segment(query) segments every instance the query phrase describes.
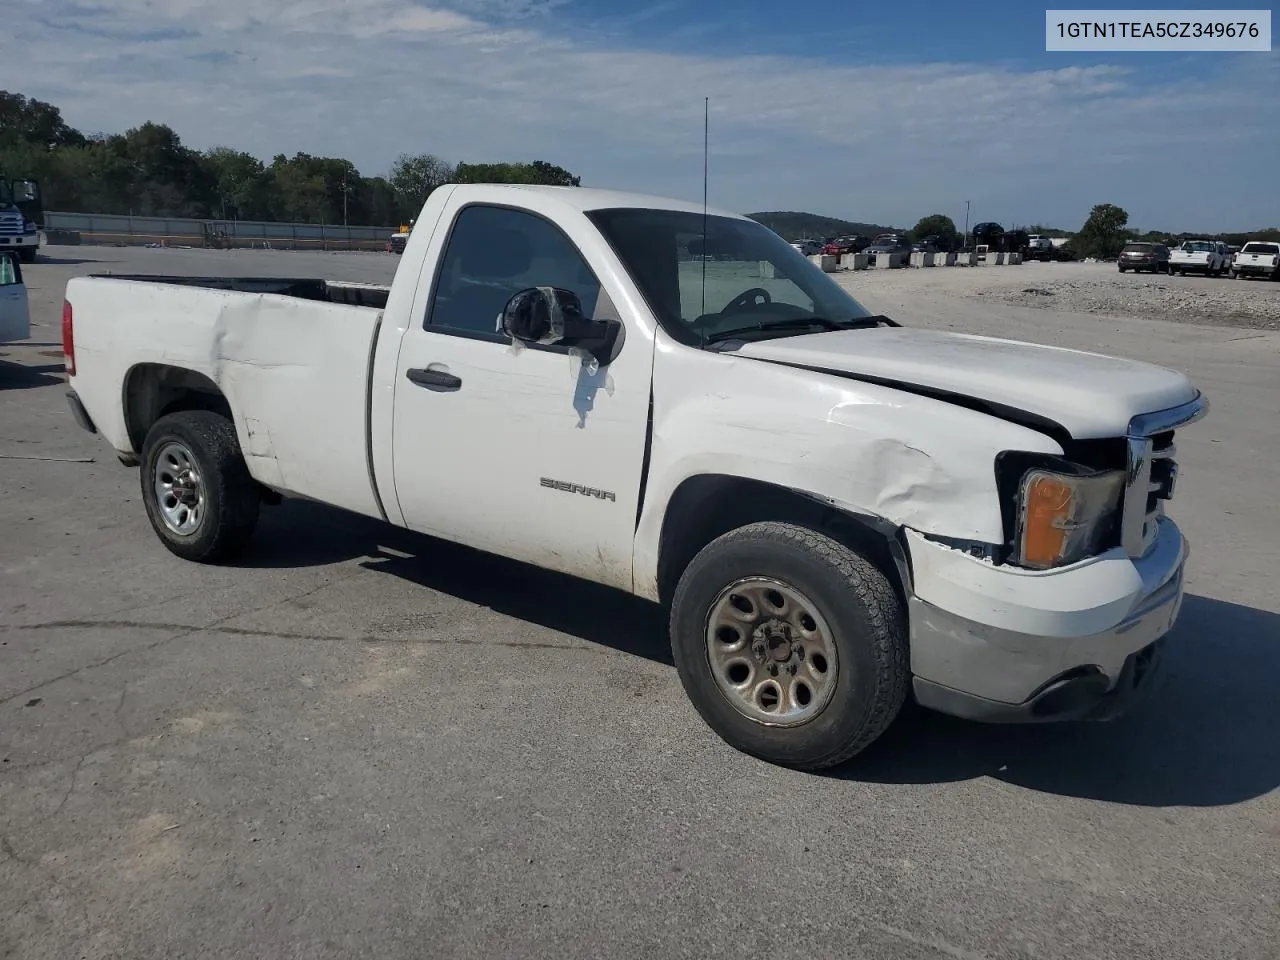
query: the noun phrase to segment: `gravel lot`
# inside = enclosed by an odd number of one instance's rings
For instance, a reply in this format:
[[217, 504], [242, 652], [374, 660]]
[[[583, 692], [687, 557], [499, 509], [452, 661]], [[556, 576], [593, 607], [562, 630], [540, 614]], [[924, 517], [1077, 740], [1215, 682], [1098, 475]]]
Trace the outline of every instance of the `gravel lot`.
[[1148, 318], [1184, 323], [1239, 326], [1268, 330], [1280, 330], [1280, 283], [1263, 280], [1237, 280], [1189, 275], [1184, 277], [1150, 274], [1119, 273], [1114, 263], [1052, 263], [1030, 262], [1018, 266], [908, 269], [888, 271], [862, 271], [834, 275], [859, 295], [865, 290], [871, 295], [916, 298], [922, 296], [977, 298], [1018, 307], [1033, 307], [1054, 312]]
[[[758, 763], [727, 748], [699, 722], [674, 677], [658, 611], [623, 596], [299, 502], [268, 512], [252, 555], [238, 567], [204, 568], [175, 561], [151, 534], [138, 499], [137, 476], [73, 423], [63, 401], [57, 316], [67, 276], [98, 271], [390, 278], [398, 259], [389, 256], [68, 248], [28, 269], [36, 324], [30, 344], [0, 347], [0, 843], [0, 957], [325, 957], [705, 957], [1102, 960], [1274, 960], [1280, 940], [1280, 640], [1280, 518], [1273, 492], [1280, 417], [1280, 333], [1273, 333], [1280, 283], [1117, 276], [1113, 266], [1079, 264], [847, 274], [841, 277], [869, 307], [912, 324], [1015, 337], [1156, 360], [1191, 373], [1214, 402], [1210, 418], [1179, 436], [1182, 475], [1173, 511], [1193, 542], [1187, 597], [1162, 687], [1139, 713], [1107, 727], [996, 728], [912, 714], [863, 757], [831, 776], [801, 775]], [[1190, 301], [1160, 306], [1167, 289]]]

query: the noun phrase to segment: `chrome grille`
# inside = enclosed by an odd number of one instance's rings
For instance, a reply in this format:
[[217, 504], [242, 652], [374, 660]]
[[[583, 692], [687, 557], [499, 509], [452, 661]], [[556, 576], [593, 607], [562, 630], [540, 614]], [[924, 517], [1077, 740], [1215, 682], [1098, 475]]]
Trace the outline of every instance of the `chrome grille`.
[[1126, 483], [1121, 519], [1121, 543], [1131, 557], [1143, 557], [1152, 547], [1158, 531], [1158, 521], [1164, 514], [1164, 504], [1173, 497], [1178, 473], [1174, 429], [1202, 418], [1208, 410], [1207, 400], [1198, 396], [1195, 400], [1182, 406], [1136, 417], [1131, 422], [1127, 437]]
[[21, 216], [6, 215], [0, 214], [0, 235], [9, 236], [23, 236], [24, 218]]

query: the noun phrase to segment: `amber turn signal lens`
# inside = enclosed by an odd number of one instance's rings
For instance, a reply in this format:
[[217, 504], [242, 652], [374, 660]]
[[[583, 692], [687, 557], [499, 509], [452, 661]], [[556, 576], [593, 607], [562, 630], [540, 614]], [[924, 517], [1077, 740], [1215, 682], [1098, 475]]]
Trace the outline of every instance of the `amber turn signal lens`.
[[1039, 568], [1048, 568], [1060, 562], [1066, 552], [1072, 524], [1074, 489], [1059, 478], [1045, 473], [1030, 479], [1025, 492], [1025, 505], [1022, 552], [1022, 559], [1026, 565]]

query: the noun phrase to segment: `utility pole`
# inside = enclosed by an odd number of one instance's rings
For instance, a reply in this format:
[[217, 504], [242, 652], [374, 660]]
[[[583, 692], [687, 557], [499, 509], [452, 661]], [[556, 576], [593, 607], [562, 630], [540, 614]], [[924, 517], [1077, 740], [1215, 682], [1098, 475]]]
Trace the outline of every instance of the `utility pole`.
[[965, 230], [964, 233], [964, 249], [967, 250], [968, 246], [969, 224], [970, 200], [966, 200]]
[[344, 227], [348, 225], [348, 183], [347, 179], [348, 171], [344, 166], [342, 187], [343, 199], [343, 223]]

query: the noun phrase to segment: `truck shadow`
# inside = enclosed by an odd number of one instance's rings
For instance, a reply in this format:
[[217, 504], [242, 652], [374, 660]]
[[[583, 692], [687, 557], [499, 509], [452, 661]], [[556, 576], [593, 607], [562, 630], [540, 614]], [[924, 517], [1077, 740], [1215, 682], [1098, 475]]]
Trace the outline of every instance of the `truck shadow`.
[[1127, 716], [1109, 723], [1026, 726], [994, 726], [973, 724], [910, 708], [880, 741], [832, 775], [852, 781], [907, 784], [941, 783], [987, 777], [1041, 792], [1141, 806], [1213, 806], [1234, 804], [1266, 794], [1280, 786], [1280, 614], [1189, 594], [1169, 642], [1164, 677], [1148, 699]]
[[[989, 777], [1036, 791], [1141, 806], [1212, 806], [1240, 803], [1280, 787], [1280, 614], [1189, 594], [1168, 648], [1163, 682], [1130, 716], [1108, 723], [1008, 727], [973, 724], [910, 707], [879, 741], [848, 764], [826, 775], [851, 781], [909, 784], [935, 784]], [[656, 606], [614, 590], [407, 531], [318, 504], [290, 500], [265, 514], [263, 528], [244, 564], [265, 568], [316, 566], [359, 559], [364, 567], [596, 644], [671, 666], [665, 614]]]
[[362, 566], [564, 634], [668, 665], [673, 665], [664, 613], [657, 606], [612, 589], [405, 530], [318, 504], [289, 500], [267, 513], [253, 550], [240, 565], [262, 568], [317, 566], [359, 558]]

